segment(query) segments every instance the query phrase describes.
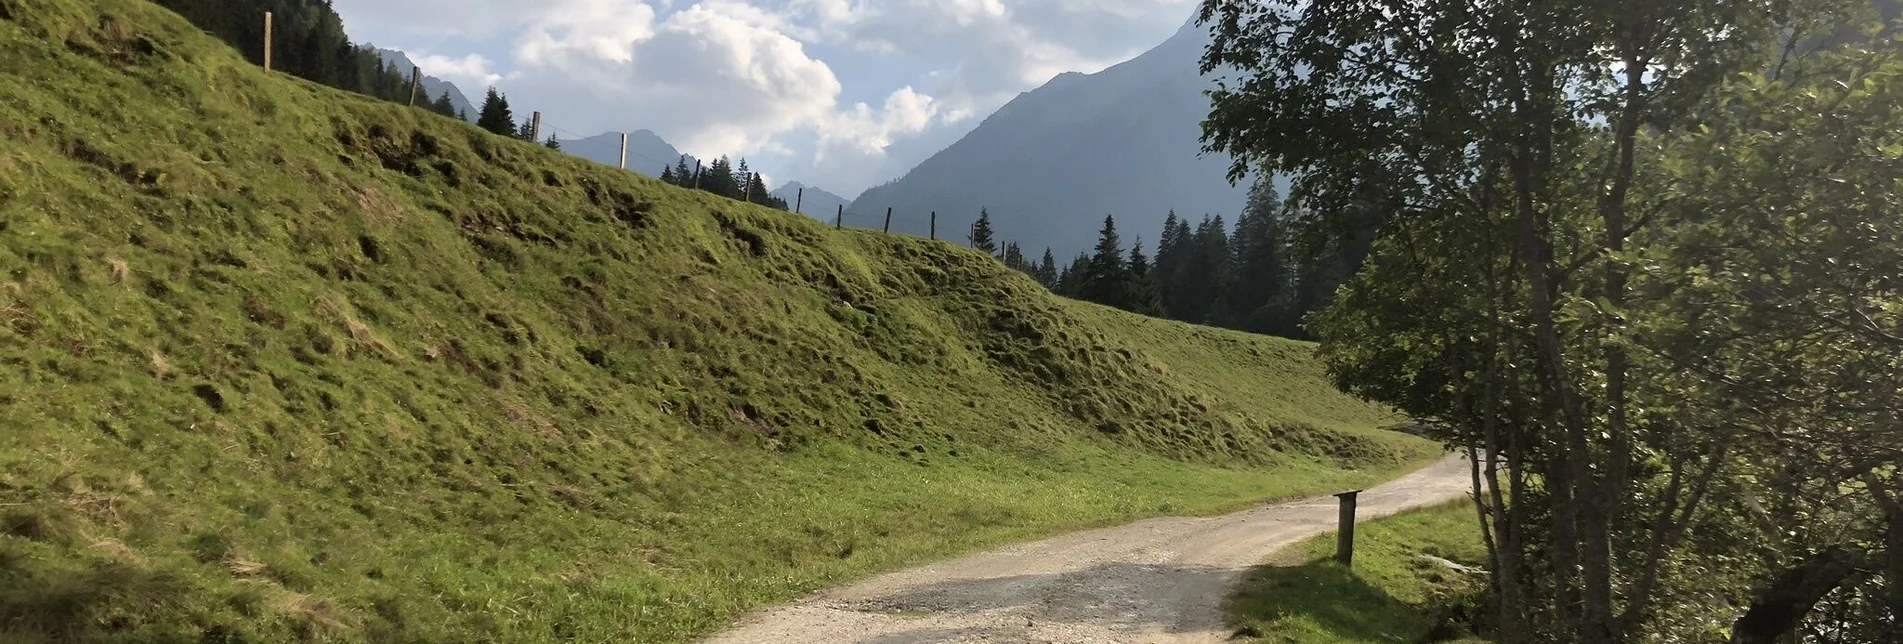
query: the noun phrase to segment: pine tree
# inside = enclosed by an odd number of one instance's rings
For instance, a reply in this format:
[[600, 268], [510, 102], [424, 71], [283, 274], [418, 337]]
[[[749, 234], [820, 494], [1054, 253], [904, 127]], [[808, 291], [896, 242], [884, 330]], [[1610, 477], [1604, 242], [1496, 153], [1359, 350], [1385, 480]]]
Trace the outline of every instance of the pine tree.
[[693, 169], [687, 163], [687, 155], [682, 155], [677, 162], [673, 169], [673, 182], [677, 185], [685, 187], [693, 187]]
[[1004, 248], [1002, 260], [1007, 267], [1030, 274], [1032, 268], [1025, 259], [1018, 245], [1014, 242], [1007, 242]]
[[1077, 285], [1077, 298], [1120, 308], [1128, 307], [1127, 299], [1129, 275], [1119, 235], [1116, 230], [1113, 216], [1107, 216], [1099, 240], [1088, 262], [1087, 269]]
[[737, 199], [739, 195], [739, 185], [735, 176], [732, 164], [726, 156], [723, 156], [707, 165], [700, 179], [700, 189], [718, 195]]
[[534, 141], [536, 137], [535, 125], [533, 116], [532, 115], [522, 120], [516, 132], [516, 138], [528, 141]]
[[987, 209], [981, 207], [980, 216], [973, 226], [968, 239], [971, 247], [991, 255], [996, 255], [998, 251], [995, 239], [995, 234]]
[[1068, 297], [1083, 299], [1080, 293], [1082, 284], [1089, 270], [1090, 256], [1080, 252], [1072, 261], [1059, 272], [1054, 291], [1059, 294]]
[[437, 99], [430, 104], [431, 111], [445, 116], [452, 117], [456, 117], [456, 110], [452, 101], [449, 91], [445, 90]]
[[1059, 271], [1054, 259], [1054, 254], [1048, 246], [1044, 252], [1042, 258], [1037, 267], [1034, 276], [1048, 289], [1055, 289], [1059, 278]]
[[1161, 309], [1157, 289], [1152, 268], [1149, 260], [1143, 252], [1141, 238], [1137, 237], [1133, 241], [1129, 256], [1128, 275], [1125, 297], [1128, 310], [1147, 315], [1160, 315]]
[[493, 133], [504, 136], [516, 136], [516, 128], [514, 118], [505, 96], [492, 87], [488, 91], [480, 111], [477, 123], [478, 127]]
[[1223, 285], [1228, 279], [1231, 256], [1226, 228], [1221, 215], [1212, 217], [1206, 216], [1193, 232], [1184, 235], [1182, 254], [1172, 280], [1171, 304], [1176, 308], [1169, 313], [1172, 318], [1197, 323], [1210, 323], [1217, 308]]
[[672, 167], [668, 166], [664, 166], [663, 171], [659, 178], [663, 182], [672, 185], [677, 185], [678, 181]]
[[1289, 309], [1293, 308], [1293, 296], [1281, 224], [1282, 204], [1271, 182], [1265, 176], [1252, 187], [1248, 203], [1239, 219], [1231, 242], [1233, 272], [1223, 291], [1223, 326], [1261, 333], [1287, 333], [1294, 325]]
[[1194, 252], [1194, 235], [1186, 219], [1177, 217], [1174, 211], [1169, 211], [1157, 250], [1153, 268], [1154, 278], [1163, 312], [1166, 317], [1186, 321], [1190, 319], [1186, 313], [1188, 300], [1186, 296], [1188, 288], [1184, 283], [1187, 266]]
[[556, 135], [552, 133], [545, 143], [546, 147], [557, 150], [561, 150], [561, 145]]

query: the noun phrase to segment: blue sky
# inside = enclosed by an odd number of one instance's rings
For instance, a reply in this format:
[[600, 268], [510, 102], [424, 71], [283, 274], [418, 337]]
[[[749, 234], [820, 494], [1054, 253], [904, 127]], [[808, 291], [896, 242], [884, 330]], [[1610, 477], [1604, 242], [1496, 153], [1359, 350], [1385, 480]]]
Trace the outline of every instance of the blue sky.
[[454, 82], [478, 103], [485, 86], [493, 84], [507, 94], [518, 114], [538, 109], [562, 137], [649, 128], [692, 155], [744, 157], [776, 184], [793, 179], [852, 197], [865, 187], [891, 179], [961, 136], [1010, 98], [1066, 71], [1093, 72], [1139, 54], [1170, 36], [1193, 14], [1193, 0], [332, 0], [354, 39], [408, 52], [428, 73]]

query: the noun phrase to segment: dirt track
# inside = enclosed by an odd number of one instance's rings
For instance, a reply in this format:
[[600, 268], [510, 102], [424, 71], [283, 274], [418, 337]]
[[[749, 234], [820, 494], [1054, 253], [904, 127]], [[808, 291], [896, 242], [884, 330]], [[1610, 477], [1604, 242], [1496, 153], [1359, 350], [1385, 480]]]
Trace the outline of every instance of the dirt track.
[[[1239, 574], [1282, 546], [1333, 529], [1338, 514], [1335, 498], [1323, 497], [1266, 506], [1212, 518], [1160, 518], [1017, 545], [888, 574], [819, 594], [794, 604], [765, 611], [712, 638], [705, 644], [918, 644], [942, 642], [1179, 644], [1225, 642], [1232, 633], [1225, 626], [1220, 606]], [[1468, 466], [1460, 458], [1450, 458], [1359, 495], [1359, 517], [1365, 519], [1461, 497], [1469, 490]]]

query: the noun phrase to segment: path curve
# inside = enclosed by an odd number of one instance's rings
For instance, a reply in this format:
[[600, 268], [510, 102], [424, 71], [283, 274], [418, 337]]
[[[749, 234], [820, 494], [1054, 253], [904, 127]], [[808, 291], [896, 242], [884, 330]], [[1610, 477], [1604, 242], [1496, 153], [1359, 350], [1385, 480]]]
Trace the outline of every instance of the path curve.
[[[921, 644], [947, 642], [1023, 643], [1214, 644], [1229, 639], [1221, 606], [1240, 574], [1276, 550], [1313, 535], [1333, 530], [1337, 517], [1336, 499], [1324, 496], [1205, 518], [1159, 518], [1016, 545], [888, 574], [818, 594], [800, 602], [765, 611], [707, 640], [703, 644]], [[1459, 498], [1470, 491], [1469, 468], [1462, 458], [1451, 457], [1360, 494], [1358, 517], [1366, 519]]]

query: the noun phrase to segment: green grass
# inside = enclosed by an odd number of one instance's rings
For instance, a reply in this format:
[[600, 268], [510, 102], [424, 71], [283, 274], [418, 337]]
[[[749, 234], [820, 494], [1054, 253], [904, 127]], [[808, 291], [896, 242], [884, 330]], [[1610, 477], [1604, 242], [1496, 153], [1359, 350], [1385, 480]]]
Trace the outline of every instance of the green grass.
[[1437, 557], [1481, 569], [1487, 559], [1471, 502], [1465, 501], [1413, 511], [1357, 525], [1355, 555], [1351, 569], [1334, 561], [1337, 536], [1332, 532], [1292, 546], [1249, 574], [1227, 606], [1238, 632], [1259, 642], [1279, 644], [1379, 644], [1452, 641], [1481, 642], [1470, 633], [1487, 584], [1484, 577], [1455, 571], [1422, 555]]
[[1056, 298], [993, 260], [944, 242], [831, 229], [805, 218], [670, 187], [425, 113], [260, 72], [171, 13], [137, 0], [0, 0], [0, 333], [0, 642], [686, 641], [760, 607], [866, 574], [1016, 540], [1163, 513], [1212, 513], [1260, 500], [1363, 486], [1434, 457], [1426, 442], [1378, 429], [1393, 417], [1329, 389], [1306, 344], [1153, 320]]

